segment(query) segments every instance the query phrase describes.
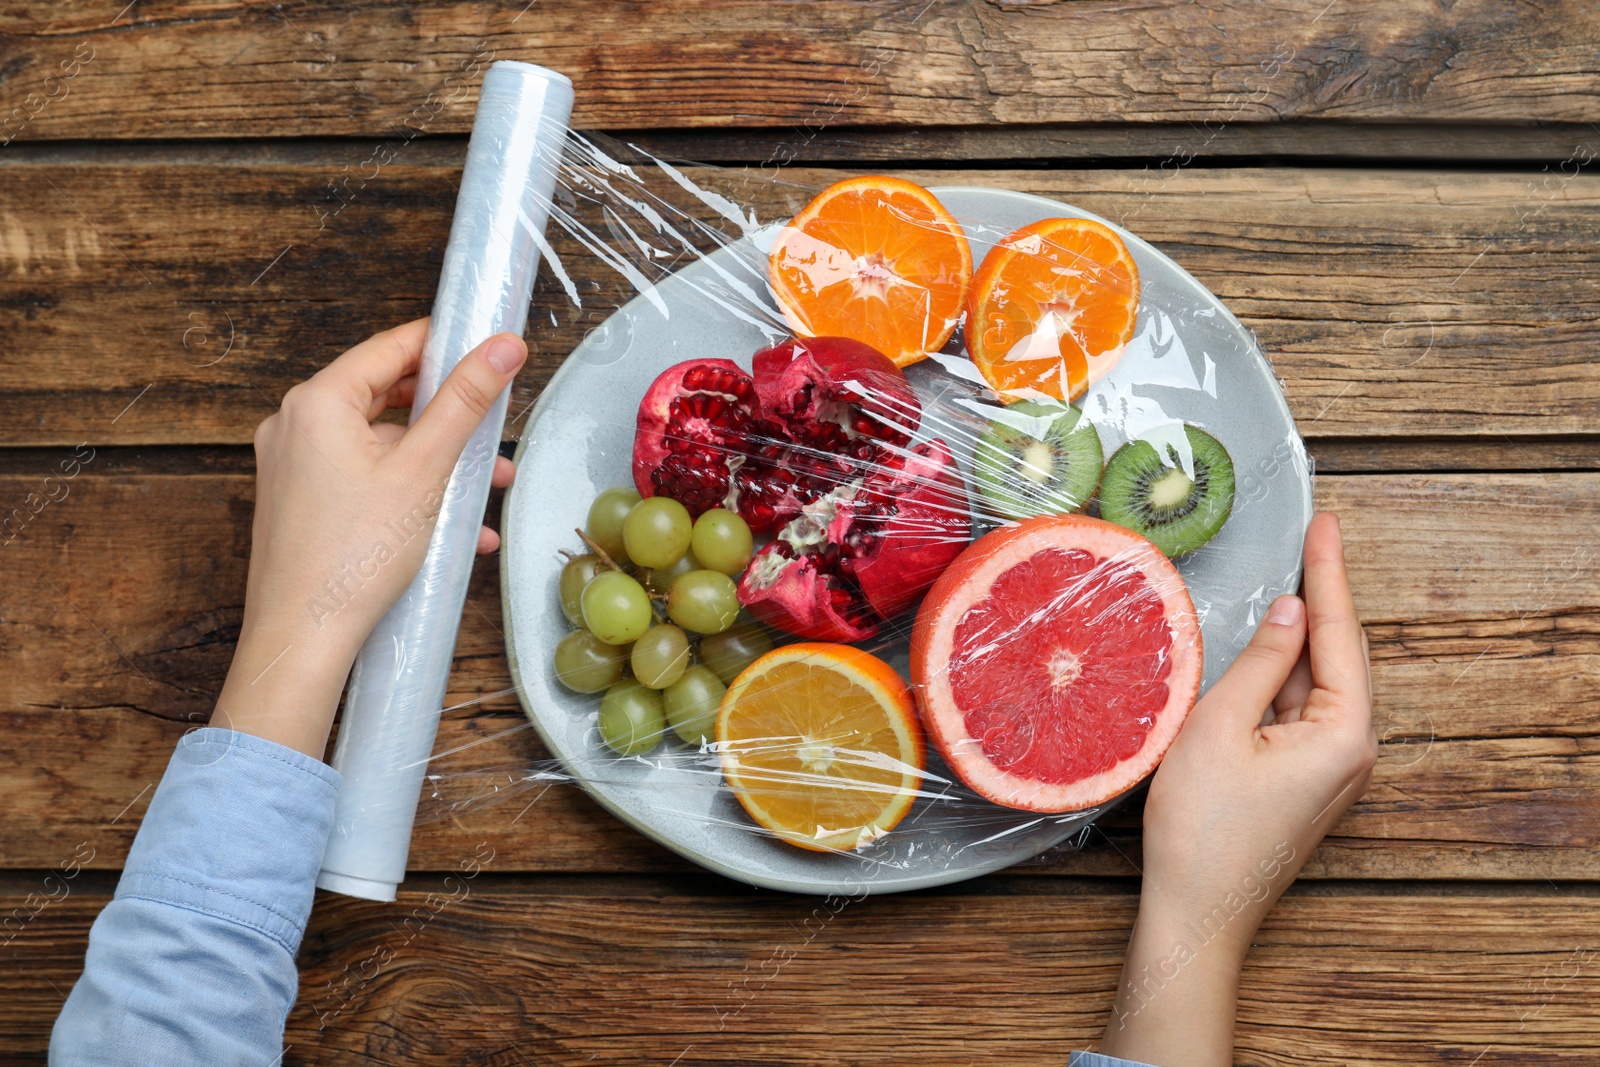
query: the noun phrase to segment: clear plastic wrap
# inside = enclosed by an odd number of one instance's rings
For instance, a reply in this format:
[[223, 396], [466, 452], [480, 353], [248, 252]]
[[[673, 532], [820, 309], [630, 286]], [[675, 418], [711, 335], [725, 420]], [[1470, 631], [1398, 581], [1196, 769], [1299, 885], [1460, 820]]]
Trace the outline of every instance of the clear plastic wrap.
[[[1193, 277], [1139, 238], [1067, 205], [999, 188], [905, 188], [894, 180], [801, 184], [771, 173], [691, 167], [589, 135], [572, 134], [561, 168], [530, 337], [586, 330], [540, 397], [520, 437], [518, 481], [505, 500], [501, 570], [508, 651], [517, 693], [549, 755], [491, 767], [458, 750], [433, 757], [423, 819], [532, 796], [555, 784], [579, 786], [634, 828], [717, 872], [776, 889], [838, 893], [896, 890], [949, 882], [1024, 861], [1070, 841], [1148, 778], [1196, 698], [1233, 661], [1274, 596], [1295, 590], [1311, 503], [1308, 459], [1271, 370], [1248, 332]], [[590, 504], [614, 486], [680, 501], [689, 520], [712, 508], [738, 512], [753, 533], [754, 559], [720, 580], [632, 564], [622, 554], [677, 556], [684, 515], [653, 504], [619, 542], [615, 521], [590, 522]], [[776, 647], [742, 671], [718, 632], [740, 608], [739, 631]], [[683, 668], [719, 675], [674, 702], [670, 682]], [[659, 638], [650, 656], [616, 655], [647, 627]], [[739, 556], [709, 534], [705, 551]], [[563, 568], [584, 567], [562, 595]]]
[[[391, 901], [404, 874], [423, 771], [432, 748], [510, 392], [501, 396], [470, 440], [444, 492], [424, 563], [416, 578], [370, 635], [354, 665], [332, 764], [344, 777], [317, 886], [356, 896]], [[524, 330], [573, 97], [571, 83], [561, 74], [528, 64], [501, 61], [486, 72], [427, 340], [417, 377], [412, 419], [417, 418], [459, 359], [492, 334]]]

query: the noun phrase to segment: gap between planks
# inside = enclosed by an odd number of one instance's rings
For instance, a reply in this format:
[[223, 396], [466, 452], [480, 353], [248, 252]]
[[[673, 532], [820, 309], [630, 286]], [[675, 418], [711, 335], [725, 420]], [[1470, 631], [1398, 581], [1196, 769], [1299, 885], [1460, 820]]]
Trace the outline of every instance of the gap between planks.
[[[1587, 123], [1457, 125], [1312, 123], [1259, 126], [1239, 125], [1201, 134], [1192, 124], [1027, 125], [828, 128], [797, 145], [792, 127], [709, 130], [583, 130], [643, 151], [624, 162], [644, 161], [644, 152], [664, 158], [725, 166], [774, 166], [775, 152], [793, 150], [785, 165], [857, 167], [870, 164], [913, 165], [923, 169], [1036, 166], [1080, 168], [1179, 165], [1186, 167], [1302, 165], [1453, 170], [1544, 168], [1600, 143], [1600, 132]], [[292, 137], [269, 138], [16, 141], [0, 157], [0, 165], [344, 165], [355, 148], [385, 144], [385, 137]], [[467, 134], [427, 134], [407, 143], [408, 161], [420, 165], [460, 166], [466, 156]]]
[[[1497, 434], [1478, 437], [1335, 437], [1311, 439], [1306, 445], [1317, 475], [1394, 474], [1572, 473], [1600, 471], [1600, 435], [1512, 435]], [[134, 475], [254, 474], [255, 462], [251, 445], [96, 445], [95, 467], [101, 472]], [[0, 445], [0, 475], [27, 474], [51, 468], [61, 460], [61, 447]], [[515, 452], [516, 440], [502, 442], [501, 453], [509, 458]]]

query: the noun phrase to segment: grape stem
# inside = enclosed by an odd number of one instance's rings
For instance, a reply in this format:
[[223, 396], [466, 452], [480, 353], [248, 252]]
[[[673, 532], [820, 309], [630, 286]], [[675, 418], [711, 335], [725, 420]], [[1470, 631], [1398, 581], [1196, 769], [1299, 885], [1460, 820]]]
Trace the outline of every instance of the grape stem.
[[592, 552], [599, 557], [604, 564], [611, 569], [621, 571], [622, 569], [609, 555], [580, 528], [574, 528], [579, 537]]
[[[575, 532], [590, 550], [609, 568], [619, 571], [623, 570], [607, 553], [580, 528], [575, 528]], [[646, 595], [650, 599], [653, 613], [659, 621], [664, 622], [668, 620], [664, 609], [658, 609], [658, 604], [665, 604], [667, 599], [665, 595], [647, 591]], [[563, 554], [571, 558], [571, 554], [561, 550]]]

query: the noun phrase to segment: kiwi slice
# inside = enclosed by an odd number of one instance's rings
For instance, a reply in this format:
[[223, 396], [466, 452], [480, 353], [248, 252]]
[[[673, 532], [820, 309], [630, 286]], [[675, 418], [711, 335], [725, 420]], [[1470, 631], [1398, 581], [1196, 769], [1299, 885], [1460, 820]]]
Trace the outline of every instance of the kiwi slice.
[[1234, 499], [1235, 477], [1230, 456], [1220, 442], [1195, 426], [1184, 426], [1193, 461], [1193, 478], [1180, 461], [1177, 449], [1169, 443], [1165, 460], [1148, 440], [1131, 441], [1119, 449], [1107, 464], [1100, 490], [1100, 517], [1141, 533], [1171, 558], [1191, 552], [1210, 541], [1229, 518]]
[[1020, 520], [1043, 514], [1081, 511], [1093, 496], [1102, 474], [1103, 450], [1097, 432], [1079, 409], [1066, 404], [1028, 400], [1012, 404], [997, 413], [975, 447], [974, 464], [977, 486], [989, 509], [1008, 519]]

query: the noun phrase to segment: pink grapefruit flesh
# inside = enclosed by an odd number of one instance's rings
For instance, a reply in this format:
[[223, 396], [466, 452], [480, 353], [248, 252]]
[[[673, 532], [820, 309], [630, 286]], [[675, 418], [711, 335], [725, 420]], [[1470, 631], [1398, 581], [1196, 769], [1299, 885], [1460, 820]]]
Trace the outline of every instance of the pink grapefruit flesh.
[[1164, 554], [1146, 539], [1120, 526], [1083, 515], [1046, 515], [993, 531], [966, 548], [928, 592], [913, 627], [911, 677], [929, 737], [958, 776], [978, 794], [1005, 806], [1039, 812], [1076, 811], [1100, 805], [1130, 790], [1151, 774], [1172, 742], [1198, 696], [1204, 658], [1198, 618], [1181, 576]]

